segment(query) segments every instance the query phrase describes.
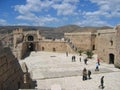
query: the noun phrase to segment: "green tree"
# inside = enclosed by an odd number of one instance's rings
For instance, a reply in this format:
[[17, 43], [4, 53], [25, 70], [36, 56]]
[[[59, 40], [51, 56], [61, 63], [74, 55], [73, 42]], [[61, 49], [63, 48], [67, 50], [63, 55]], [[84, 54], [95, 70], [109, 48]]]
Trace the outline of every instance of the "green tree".
[[83, 52], [83, 50], [78, 50], [79, 56], [80, 54], [80, 57]]
[[86, 54], [88, 58], [93, 58], [91, 57], [95, 54], [91, 51], [93, 50], [87, 50], [85, 54]]

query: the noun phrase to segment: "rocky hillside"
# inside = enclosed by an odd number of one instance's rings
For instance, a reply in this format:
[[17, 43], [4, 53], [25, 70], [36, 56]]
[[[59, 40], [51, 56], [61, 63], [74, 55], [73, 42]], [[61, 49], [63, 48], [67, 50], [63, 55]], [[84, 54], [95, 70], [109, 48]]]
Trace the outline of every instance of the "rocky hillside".
[[4, 34], [8, 34], [12, 32], [14, 30], [18, 28], [24, 28], [22, 29], [26, 31], [33, 30], [40, 30], [42, 35], [47, 38], [62, 38], [64, 34], [64, 33], [69, 32], [81, 32], [86, 31], [95, 32], [96, 30], [103, 29], [107, 29], [112, 27], [103, 26], [105, 27], [82, 27], [75, 25], [66, 25], [68, 26], [63, 26], [55, 28], [56, 27], [48, 27], [34, 26], [0, 26], [0, 35], [1, 33], [4, 37]]

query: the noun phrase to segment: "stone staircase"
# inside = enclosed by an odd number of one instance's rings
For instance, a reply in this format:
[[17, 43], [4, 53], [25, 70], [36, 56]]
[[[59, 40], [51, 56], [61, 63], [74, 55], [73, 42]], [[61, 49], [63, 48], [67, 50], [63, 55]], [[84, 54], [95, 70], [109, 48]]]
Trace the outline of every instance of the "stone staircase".
[[77, 52], [78, 50], [78, 48], [72, 43], [70, 39], [65, 39], [65, 41], [66, 41], [68, 46], [71, 48], [73, 52]]

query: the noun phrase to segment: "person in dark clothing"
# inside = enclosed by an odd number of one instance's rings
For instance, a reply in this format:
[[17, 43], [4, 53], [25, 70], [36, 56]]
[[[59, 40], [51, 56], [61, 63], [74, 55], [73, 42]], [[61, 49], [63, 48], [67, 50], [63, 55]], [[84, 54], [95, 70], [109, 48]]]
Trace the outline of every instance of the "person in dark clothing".
[[68, 56], [68, 52], [66, 52], [66, 56]]
[[85, 57], [84, 62], [87, 66], [87, 58], [86, 59]]
[[72, 62], [75, 62], [76, 61], [76, 57], [74, 56], [72, 56]]
[[74, 60], [74, 56], [72, 56], [72, 63]]
[[83, 81], [86, 80], [87, 80], [87, 69], [85, 67], [83, 70]]
[[76, 61], [76, 57], [74, 55], [74, 63]]
[[98, 87], [102, 89], [104, 88], [104, 76], [102, 76], [100, 80], [101, 85]]
[[92, 71], [88, 70], [88, 79], [92, 79], [91, 78], [90, 75], [91, 77], [91, 72]]
[[79, 59], [81, 63], [81, 56]]

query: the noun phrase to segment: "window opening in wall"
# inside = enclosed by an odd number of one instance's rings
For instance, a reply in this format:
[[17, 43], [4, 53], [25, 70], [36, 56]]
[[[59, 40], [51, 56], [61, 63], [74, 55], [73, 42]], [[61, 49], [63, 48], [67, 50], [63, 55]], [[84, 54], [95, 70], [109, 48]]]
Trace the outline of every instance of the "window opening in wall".
[[95, 50], [95, 45], [93, 45], [92, 48], [92, 50]]
[[54, 47], [53, 49], [54, 53], [56, 50]]
[[31, 35], [29, 36], [28, 37], [28, 41], [34, 41], [34, 37]]
[[113, 44], [113, 40], [110, 40], [111, 47]]
[[42, 47], [42, 51], [44, 51], [44, 47]]

